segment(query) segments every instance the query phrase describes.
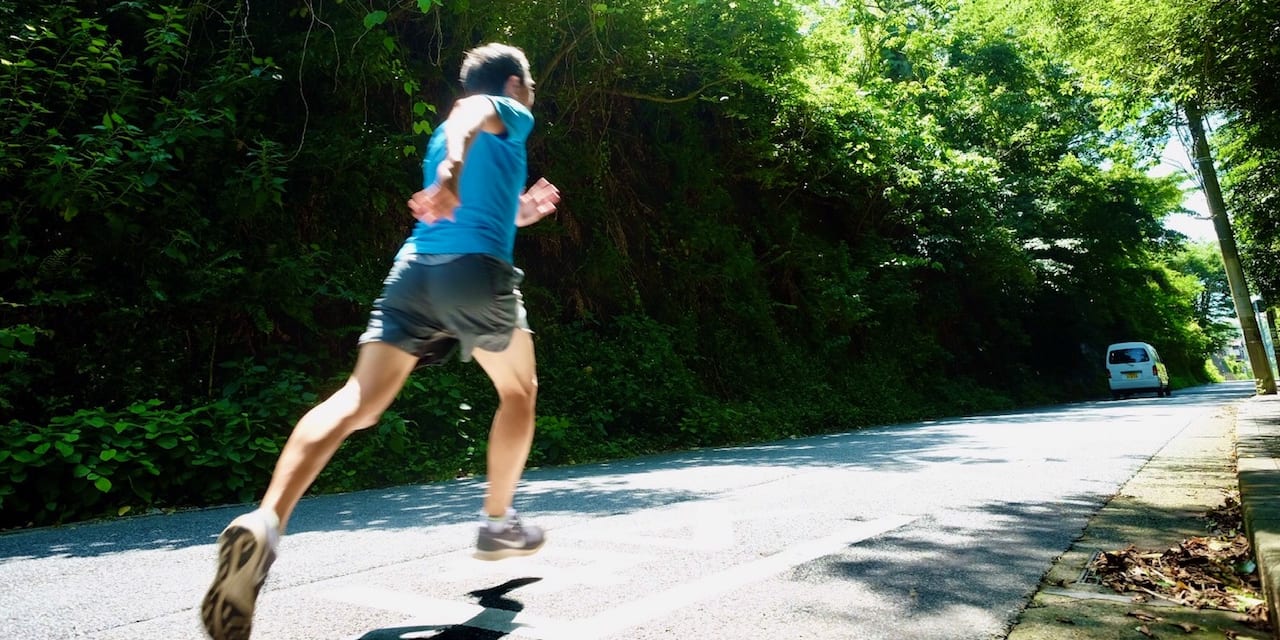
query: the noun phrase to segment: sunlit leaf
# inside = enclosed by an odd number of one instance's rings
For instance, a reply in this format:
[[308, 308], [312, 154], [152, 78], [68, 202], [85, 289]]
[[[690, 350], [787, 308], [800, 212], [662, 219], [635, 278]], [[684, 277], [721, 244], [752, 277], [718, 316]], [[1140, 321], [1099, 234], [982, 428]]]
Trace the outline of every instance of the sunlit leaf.
[[364, 18], [363, 22], [366, 29], [372, 29], [377, 26], [383, 24], [386, 20], [388, 16], [388, 12], [381, 10], [376, 10], [367, 14]]

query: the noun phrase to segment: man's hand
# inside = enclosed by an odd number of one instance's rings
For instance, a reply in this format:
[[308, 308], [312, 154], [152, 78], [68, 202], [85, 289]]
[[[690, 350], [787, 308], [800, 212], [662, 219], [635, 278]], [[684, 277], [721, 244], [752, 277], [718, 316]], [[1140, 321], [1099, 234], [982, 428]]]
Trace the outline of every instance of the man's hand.
[[441, 188], [437, 183], [412, 195], [407, 204], [415, 218], [429, 225], [443, 219], [453, 221], [454, 217], [454, 210], [459, 206], [460, 202], [457, 195], [450, 190]]
[[517, 227], [529, 226], [555, 211], [560, 200], [560, 194], [557, 188], [545, 179], [541, 178], [521, 196], [516, 217], [516, 223]]

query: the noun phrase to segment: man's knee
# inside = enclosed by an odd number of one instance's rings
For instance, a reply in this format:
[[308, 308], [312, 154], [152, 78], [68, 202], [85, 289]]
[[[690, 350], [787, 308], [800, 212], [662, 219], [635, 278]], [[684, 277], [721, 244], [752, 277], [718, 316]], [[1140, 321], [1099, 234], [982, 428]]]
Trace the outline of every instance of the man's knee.
[[385, 406], [380, 405], [374, 406], [366, 401], [355, 405], [348, 411], [341, 415], [340, 424], [343, 431], [349, 433], [371, 427], [377, 424], [385, 410]]
[[349, 433], [375, 425], [385, 410], [384, 406], [376, 406], [363, 395], [357, 385], [349, 383], [318, 407], [324, 413], [324, 421], [331, 425], [334, 430], [344, 433]]
[[500, 402], [505, 406], [531, 409], [536, 405], [537, 387], [536, 379], [528, 382], [507, 384], [498, 389]]

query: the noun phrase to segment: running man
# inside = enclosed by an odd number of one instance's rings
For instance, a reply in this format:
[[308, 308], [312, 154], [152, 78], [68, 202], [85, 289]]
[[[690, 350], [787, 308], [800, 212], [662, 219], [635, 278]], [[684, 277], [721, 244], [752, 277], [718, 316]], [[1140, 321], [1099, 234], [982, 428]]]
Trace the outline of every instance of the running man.
[[511, 504], [532, 444], [537, 383], [533, 342], [518, 287], [524, 273], [512, 265], [515, 228], [530, 225], [556, 210], [560, 192], [543, 178], [527, 190], [526, 140], [533, 127], [534, 84], [525, 54], [518, 48], [492, 43], [467, 52], [459, 74], [464, 94], [431, 138], [424, 161], [424, 188], [407, 203], [418, 222], [397, 255], [362, 336], [354, 370], [346, 385], [302, 417], [286, 443], [259, 508], [234, 519], [218, 537], [217, 573], [202, 603], [201, 618], [213, 640], [241, 640], [249, 637], [256, 598], [275, 558], [278, 541], [296, 504], [342, 443], [352, 432], [375, 425], [418, 365], [442, 363], [455, 352], [463, 362], [475, 359], [490, 378], [501, 400], [491, 427], [487, 461], [488, 482], [474, 556], [488, 561], [538, 552], [545, 540], [542, 529], [520, 521]]

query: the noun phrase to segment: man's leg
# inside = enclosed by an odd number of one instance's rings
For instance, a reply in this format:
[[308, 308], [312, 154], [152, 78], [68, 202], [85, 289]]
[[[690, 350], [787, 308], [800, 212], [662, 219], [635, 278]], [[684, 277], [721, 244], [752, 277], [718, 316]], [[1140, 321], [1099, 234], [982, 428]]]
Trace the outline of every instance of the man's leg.
[[[474, 357], [491, 379], [499, 396], [500, 403], [491, 428], [487, 457], [488, 490], [484, 502], [484, 510], [492, 518], [505, 517], [511, 507], [515, 490], [530, 452], [533, 438], [537, 389], [536, 366], [532, 336], [528, 331], [516, 329], [509, 345], [504, 351], [494, 352], [477, 349], [473, 352]], [[542, 532], [534, 527], [525, 527], [514, 534], [523, 540], [518, 547], [509, 543], [488, 549], [482, 537], [477, 556], [483, 559], [497, 559], [514, 555], [525, 555], [535, 552], [542, 544]]]
[[206, 629], [214, 640], [244, 640], [249, 637], [256, 598], [275, 556], [275, 549], [279, 536], [298, 501], [344, 440], [354, 431], [374, 425], [398, 393], [417, 362], [416, 357], [389, 344], [371, 341], [361, 347], [353, 374], [342, 388], [306, 414], [296, 425], [279, 458], [271, 481], [260, 508], [233, 520], [218, 538], [218, 571], [202, 603], [201, 616]]
[[274, 512], [278, 517], [282, 531], [296, 504], [346, 438], [356, 431], [374, 425], [399, 392], [417, 363], [417, 357], [387, 343], [371, 342], [361, 346], [353, 374], [342, 388], [307, 413], [296, 425], [279, 458], [261, 506]]

